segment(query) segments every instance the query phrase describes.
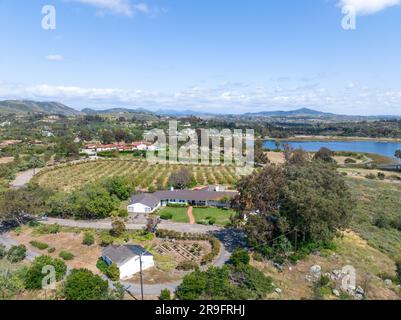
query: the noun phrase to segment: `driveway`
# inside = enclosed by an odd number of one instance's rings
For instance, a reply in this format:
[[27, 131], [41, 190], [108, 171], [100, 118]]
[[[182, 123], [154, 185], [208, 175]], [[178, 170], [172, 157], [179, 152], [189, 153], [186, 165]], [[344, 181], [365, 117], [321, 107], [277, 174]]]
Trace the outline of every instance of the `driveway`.
[[[0, 236], [0, 244], [3, 244], [6, 248], [8, 250], [13, 246], [18, 245], [20, 244], [8, 235], [10, 234], [5, 233], [1, 233]], [[41, 255], [37, 253], [27, 249], [26, 256], [26, 258], [25, 259], [31, 262], [38, 256]]]
[[27, 185], [34, 176], [36, 174], [42, 169], [39, 168], [35, 168], [37, 169], [31, 169], [18, 173], [16, 179], [10, 183], [10, 187], [13, 189], [18, 189], [22, 188]]

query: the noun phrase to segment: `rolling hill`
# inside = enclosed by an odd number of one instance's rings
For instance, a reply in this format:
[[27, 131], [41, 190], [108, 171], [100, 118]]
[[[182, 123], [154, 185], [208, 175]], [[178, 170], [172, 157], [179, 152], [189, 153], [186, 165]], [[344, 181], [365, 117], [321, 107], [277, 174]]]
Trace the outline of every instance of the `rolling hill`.
[[40, 102], [25, 100], [7, 100], [3, 101], [0, 101], [0, 113], [7, 114], [19, 114], [36, 113], [53, 114], [69, 116], [81, 115], [82, 113], [63, 104], [56, 102]]

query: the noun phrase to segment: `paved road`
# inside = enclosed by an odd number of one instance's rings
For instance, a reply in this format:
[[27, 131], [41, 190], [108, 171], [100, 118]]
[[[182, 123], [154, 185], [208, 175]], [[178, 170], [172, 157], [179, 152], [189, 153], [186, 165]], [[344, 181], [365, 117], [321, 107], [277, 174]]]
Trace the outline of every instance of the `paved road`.
[[36, 174], [42, 169], [38, 168], [35, 168], [37, 169], [31, 169], [18, 173], [16, 179], [10, 183], [10, 187], [14, 189], [19, 189], [23, 187], [30, 182], [34, 175], [34, 173]]
[[[62, 226], [69, 227], [75, 227], [93, 229], [111, 229], [112, 222], [110, 219], [85, 221], [68, 219], [50, 218], [50, 217], [40, 222], [47, 224], [58, 224]], [[158, 226], [159, 229], [172, 230], [172, 231], [194, 233], [204, 233], [217, 232], [223, 229], [217, 226], [211, 226], [195, 224], [196, 225], [191, 225], [183, 223], [177, 223], [166, 221], [162, 221]], [[126, 225], [127, 229], [132, 230], [140, 230], [146, 227], [146, 223], [138, 223], [128, 222]]]

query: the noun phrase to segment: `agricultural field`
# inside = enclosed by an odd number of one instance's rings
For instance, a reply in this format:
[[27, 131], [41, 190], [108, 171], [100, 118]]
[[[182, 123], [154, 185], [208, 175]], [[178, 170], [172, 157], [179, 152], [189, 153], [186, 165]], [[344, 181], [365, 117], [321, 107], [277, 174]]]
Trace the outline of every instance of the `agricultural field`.
[[[184, 166], [183, 165], [155, 164], [151, 164], [145, 161], [102, 160], [90, 161], [78, 164], [70, 164], [42, 171], [32, 180], [43, 186], [49, 187], [61, 191], [70, 191], [81, 187], [86, 184], [95, 182], [107, 177], [118, 176], [124, 176], [129, 177], [136, 188], [145, 189], [153, 188], [158, 189], [166, 189], [169, 176], [176, 170]], [[233, 186], [237, 178], [235, 171], [235, 167], [223, 166], [185, 166], [192, 171], [198, 185], [221, 184], [228, 186]]]

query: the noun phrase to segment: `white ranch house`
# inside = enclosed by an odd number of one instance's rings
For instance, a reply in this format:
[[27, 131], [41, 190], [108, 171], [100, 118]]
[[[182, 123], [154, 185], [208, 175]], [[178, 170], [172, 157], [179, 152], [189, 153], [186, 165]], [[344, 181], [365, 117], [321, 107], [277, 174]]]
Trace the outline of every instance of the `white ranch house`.
[[152, 213], [161, 207], [165, 207], [169, 204], [176, 204], [189, 205], [218, 207], [222, 208], [227, 207], [227, 201], [235, 196], [237, 192], [213, 191], [217, 189], [209, 187], [201, 190], [182, 190], [160, 191], [151, 194], [149, 193], [145, 193], [133, 196], [127, 208], [128, 212], [132, 214], [148, 214]]

